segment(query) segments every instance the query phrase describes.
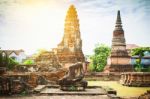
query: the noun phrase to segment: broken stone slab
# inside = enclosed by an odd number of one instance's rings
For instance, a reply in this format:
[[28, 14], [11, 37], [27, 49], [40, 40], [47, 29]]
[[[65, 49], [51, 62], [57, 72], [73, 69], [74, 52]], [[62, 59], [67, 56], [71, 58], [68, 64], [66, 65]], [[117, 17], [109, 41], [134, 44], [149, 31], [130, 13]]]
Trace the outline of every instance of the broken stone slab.
[[40, 92], [47, 87], [45, 86], [47, 85], [38, 85], [35, 89], [34, 87], [34, 92]]
[[115, 95], [116, 94], [108, 94], [107, 96], [111, 99], [122, 99], [120, 97]]
[[112, 94], [117, 95], [117, 91], [107, 86], [103, 86], [102, 88], [109, 94]]

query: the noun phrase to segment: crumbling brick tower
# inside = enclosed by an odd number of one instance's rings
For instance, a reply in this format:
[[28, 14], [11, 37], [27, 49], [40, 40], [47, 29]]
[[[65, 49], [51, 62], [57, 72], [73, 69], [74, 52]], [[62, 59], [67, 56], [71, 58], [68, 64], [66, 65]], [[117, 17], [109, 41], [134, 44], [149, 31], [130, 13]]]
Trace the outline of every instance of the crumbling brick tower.
[[81, 38], [79, 25], [79, 21], [76, 9], [75, 8], [72, 4], [67, 12], [66, 18], [65, 21], [64, 35], [62, 41], [59, 43], [57, 48], [56, 49], [56, 53], [58, 57], [60, 63], [63, 65], [67, 63], [73, 63], [80, 62], [84, 62], [84, 56], [82, 50], [82, 42]]
[[123, 31], [122, 25], [120, 13], [120, 11], [118, 11], [117, 16], [116, 24], [115, 27], [115, 31], [114, 29], [113, 34], [112, 45], [110, 58], [109, 56], [108, 59], [107, 64], [104, 70], [106, 72], [126, 72], [133, 71], [133, 68], [130, 62], [131, 57], [128, 54], [126, 48], [126, 43], [124, 33], [124, 29]]

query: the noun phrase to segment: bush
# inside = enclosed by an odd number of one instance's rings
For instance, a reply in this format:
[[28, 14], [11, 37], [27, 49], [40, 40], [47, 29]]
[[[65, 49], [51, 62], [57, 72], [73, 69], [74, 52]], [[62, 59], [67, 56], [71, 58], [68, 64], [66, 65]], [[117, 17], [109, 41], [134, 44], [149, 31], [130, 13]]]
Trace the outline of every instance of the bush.
[[32, 60], [27, 59], [29, 60], [25, 60], [23, 64], [28, 65], [33, 65], [34, 63], [34, 61]]

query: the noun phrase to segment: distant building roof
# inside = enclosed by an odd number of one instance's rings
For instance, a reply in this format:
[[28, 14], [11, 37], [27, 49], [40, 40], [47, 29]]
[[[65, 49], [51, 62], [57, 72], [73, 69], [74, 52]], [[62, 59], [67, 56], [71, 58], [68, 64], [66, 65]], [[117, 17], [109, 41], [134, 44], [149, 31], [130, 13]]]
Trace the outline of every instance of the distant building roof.
[[18, 55], [22, 52], [24, 52], [24, 50], [22, 49], [18, 50], [0, 50], [0, 51], [4, 52], [8, 55], [12, 54], [13, 52], [17, 55]]
[[140, 47], [141, 46], [139, 46], [135, 44], [126, 44], [126, 49], [129, 50]]

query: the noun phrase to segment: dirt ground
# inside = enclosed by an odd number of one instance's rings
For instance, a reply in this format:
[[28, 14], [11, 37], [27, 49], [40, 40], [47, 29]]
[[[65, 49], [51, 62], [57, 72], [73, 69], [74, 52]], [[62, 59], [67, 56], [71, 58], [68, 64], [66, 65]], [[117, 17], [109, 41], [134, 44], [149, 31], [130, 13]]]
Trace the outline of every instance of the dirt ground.
[[0, 99], [109, 99], [111, 98], [107, 98], [109, 97], [105, 95], [101, 95], [89, 96], [84, 96], [72, 95], [74, 96], [70, 95], [64, 95], [66, 96], [61, 95], [63, 96], [27, 96], [13, 97], [0, 97]]

